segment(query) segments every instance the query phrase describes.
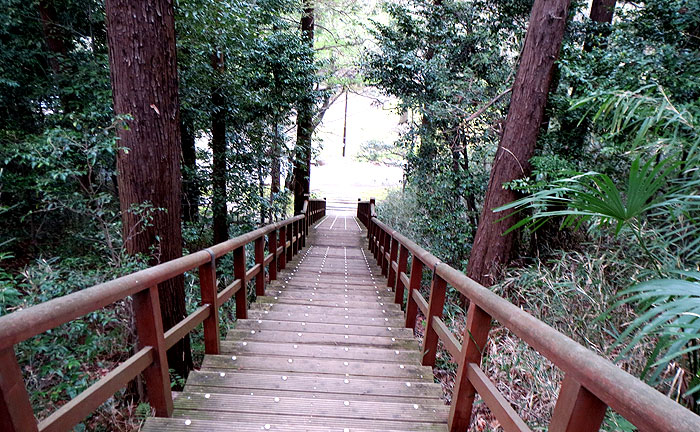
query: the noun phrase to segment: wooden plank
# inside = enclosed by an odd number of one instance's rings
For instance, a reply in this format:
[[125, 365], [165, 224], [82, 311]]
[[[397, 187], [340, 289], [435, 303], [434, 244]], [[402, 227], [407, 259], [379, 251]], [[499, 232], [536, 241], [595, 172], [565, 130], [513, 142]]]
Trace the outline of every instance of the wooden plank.
[[139, 351], [77, 396], [38, 424], [38, 429], [43, 432], [63, 432], [71, 429], [139, 374], [153, 363], [155, 351], [152, 347], [145, 347]]
[[297, 312], [285, 312], [280, 310], [264, 311], [257, 309], [249, 309], [249, 319], [268, 319], [280, 321], [286, 321], [337, 324], [348, 324], [352, 322], [358, 322], [362, 325], [383, 327], [385, 326], [402, 327], [404, 323], [402, 317], [393, 315], [382, 317], [378, 315], [370, 317], [365, 317], [361, 318], [355, 315], [329, 314], [309, 312], [301, 309]]
[[170, 348], [182, 339], [207, 318], [210, 314], [210, 305], [203, 305], [198, 308], [191, 314], [177, 324], [165, 333], [164, 337], [166, 350]]
[[235, 308], [236, 318], [241, 319], [247, 318], [247, 295], [246, 291], [247, 277], [245, 246], [241, 246], [233, 251], [234, 278], [242, 280], [241, 288], [235, 292]]
[[276, 331], [238, 330], [234, 329], [229, 331], [226, 340], [255, 341], [290, 343], [303, 344], [303, 343], [322, 344], [339, 344], [342, 346], [370, 346], [394, 349], [418, 349], [417, 341], [413, 338], [388, 337], [372, 336], [364, 336], [348, 334], [334, 334]]
[[236, 279], [229, 285], [217, 295], [217, 305], [221, 305], [227, 301], [236, 293], [240, 290], [241, 286], [241, 279]]
[[279, 321], [270, 319], [266, 319], [252, 320], [246, 319], [244, 320], [238, 320], [235, 325], [236, 329], [244, 330], [271, 331], [278, 331], [316, 333], [351, 335], [392, 337], [401, 338], [411, 338], [413, 335], [411, 331], [403, 327], [380, 326], [367, 326], [349, 323], [350, 324], [331, 324], [323, 323]]
[[441, 318], [437, 317], [433, 317], [433, 328], [448, 351], [451, 355], [455, 363], [459, 362], [462, 347], [460, 343], [449, 329]]
[[302, 304], [271, 302], [256, 302], [251, 305], [251, 309], [267, 312], [298, 313], [321, 314], [331, 316], [343, 316], [347, 315], [361, 319], [364, 317], [372, 318], [397, 317], [401, 316], [398, 308], [376, 309], [359, 308], [351, 307], [331, 307], [315, 304], [306, 303]]
[[499, 422], [505, 432], [530, 432], [531, 430], [527, 425], [518, 415], [509, 403], [500, 393], [488, 377], [484, 373], [479, 366], [473, 363], [469, 363], [467, 370], [467, 377], [474, 386], [476, 390]]
[[186, 393], [177, 399], [177, 409], [196, 410], [207, 410], [236, 413], [242, 412], [263, 414], [270, 413], [311, 417], [343, 418], [352, 417], [370, 420], [391, 420], [408, 421], [418, 423], [432, 423], [446, 421], [447, 413], [446, 408], [429, 405], [355, 401], [346, 404], [345, 401], [317, 399], [309, 399], [256, 396], [226, 395], [210, 393], [208, 398], [206, 394], [196, 393]]
[[[262, 267], [262, 265], [258, 263], [258, 264], [253, 265], [251, 268], [246, 271], [245, 276], [246, 283], [252, 280], [252, 279], [260, 274]], [[265, 293], [261, 294], [259, 295], [265, 295], [263, 294]]]
[[308, 344], [275, 343], [255, 341], [222, 341], [222, 354], [237, 355], [251, 354], [290, 357], [333, 358], [333, 359], [387, 362], [402, 364], [419, 363], [420, 353], [413, 349], [392, 349], [372, 347], [344, 347], [339, 345], [323, 344]]
[[229, 430], [236, 430], [239, 423], [257, 422], [259, 430], [263, 430], [265, 424], [270, 424], [272, 428], [282, 425], [295, 427], [299, 430], [304, 430], [308, 427], [322, 427], [325, 431], [332, 430], [340, 431], [347, 428], [353, 431], [363, 428], [375, 432], [379, 430], [386, 432], [407, 432], [411, 431], [432, 432], [444, 432], [445, 428], [444, 424], [438, 423], [420, 423], [408, 421], [386, 420], [376, 420], [348, 417], [339, 418], [319, 417], [310, 417], [299, 415], [282, 415], [274, 412], [268, 413], [227, 412], [180, 409], [173, 414], [181, 421], [190, 420], [192, 425], [196, 419], [207, 420], [217, 420], [229, 424]]
[[428, 304], [424, 298], [420, 293], [418, 290], [413, 290], [412, 293], [412, 297], [414, 300], [416, 304], [423, 314], [427, 316], [428, 314]]
[[[279, 432], [298, 432], [300, 429], [300, 425], [290, 425], [284, 422], [276, 423], [262, 423], [259, 418], [257, 422], [226, 421], [208, 420], [193, 418], [184, 419], [180, 418], [151, 418], [146, 421], [141, 431], [144, 432], [160, 432], [164, 431], [173, 432], [230, 432], [234, 430], [238, 432], [259, 432], [262, 430], [269, 430]], [[307, 432], [328, 432], [328, 426], [315, 426], [303, 425], [303, 430]], [[352, 432], [374, 432], [376, 429], [362, 429], [353, 427]]]
[[243, 372], [225, 373], [223, 377], [220, 372], [193, 371], [188, 379], [187, 385], [200, 388], [207, 388], [210, 393], [227, 393], [225, 389], [235, 389], [247, 390], [249, 395], [251, 391], [258, 395], [263, 395], [259, 391], [266, 390], [286, 392], [305, 393], [309, 396], [314, 395], [321, 399], [338, 399], [329, 395], [337, 395], [341, 397], [361, 400], [367, 396], [375, 398], [381, 397], [390, 398], [395, 402], [403, 402], [395, 398], [403, 398], [405, 402], [417, 400], [427, 404], [438, 405], [443, 405], [441, 385], [431, 382], [412, 382], [412, 386], [406, 386], [405, 382], [393, 380], [383, 380], [351, 379], [343, 377], [332, 377], [268, 374], [248, 374]]
[[265, 295], [265, 274], [264, 270], [265, 266], [265, 240], [264, 236], [261, 236], [255, 240], [254, 247], [254, 254], [256, 265], [252, 268], [258, 267], [259, 269], [256, 273], [256, 278], [255, 287], [256, 295]]

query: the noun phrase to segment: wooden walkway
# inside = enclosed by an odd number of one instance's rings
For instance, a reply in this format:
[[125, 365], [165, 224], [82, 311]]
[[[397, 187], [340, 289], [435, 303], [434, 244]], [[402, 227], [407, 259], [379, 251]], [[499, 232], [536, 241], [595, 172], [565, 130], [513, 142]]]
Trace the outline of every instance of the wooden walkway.
[[190, 373], [184, 391], [176, 396], [173, 418], [148, 418], [143, 431], [254, 431], [267, 430], [290, 431], [445, 431], [449, 409], [444, 403], [440, 386], [434, 382], [431, 367], [420, 366], [420, 350], [411, 330], [404, 327], [404, 317], [379, 269], [370, 259], [365, 232], [355, 217], [329, 215], [311, 229], [306, 249], [297, 255], [268, 287], [266, 294], [251, 305], [248, 319], [238, 321], [221, 345], [222, 355], [205, 355], [201, 370]]

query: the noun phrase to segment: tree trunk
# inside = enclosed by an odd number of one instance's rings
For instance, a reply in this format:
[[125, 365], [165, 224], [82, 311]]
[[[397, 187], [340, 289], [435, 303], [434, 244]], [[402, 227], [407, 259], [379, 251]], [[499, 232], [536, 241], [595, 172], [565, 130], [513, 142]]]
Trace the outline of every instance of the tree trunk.
[[282, 146], [282, 139], [280, 131], [279, 121], [276, 120], [273, 126], [274, 128], [274, 136], [270, 151], [271, 151], [271, 175], [270, 198], [271, 209], [270, 214], [270, 218], [271, 222], [274, 221], [275, 215], [275, 211], [273, 205], [280, 191], [280, 178], [281, 174], [280, 165], [280, 154]]
[[197, 176], [196, 151], [195, 140], [194, 122], [191, 114], [182, 112], [180, 125], [182, 148], [182, 166], [183, 188], [183, 219], [187, 222], [193, 222], [198, 220], [200, 192]]
[[[304, 202], [310, 193], [310, 173], [312, 142], [313, 124], [313, 99], [310, 94], [312, 89], [309, 89], [309, 94], [304, 97], [299, 105], [297, 117], [297, 136], [293, 174], [294, 212], [296, 214], [300, 213], [303, 207]], [[303, 41], [312, 49], [314, 41], [314, 7], [313, 0], [307, 0], [304, 4], [303, 14], [300, 22]]]
[[[155, 0], [147, 2], [134, 2], [126, 0], [106, 0], [106, 16], [112, 89], [115, 115], [130, 114], [129, 129], [119, 130], [120, 145], [130, 150], [118, 152], [117, 161], [119, 194], [126, 251], [131, 254], [143, 253], [152, 257], [151, 264], [172, 260], [182, 255], [180, 145], [178, 91], [173, 5], [172, 0]], [[186, 316], [184, 285], [184, 277], [177, 277], [158, 285], [164, 329], [170, 329]], [[193, 367], [188, 336], [168, 351], [169, 367], [183, 378]], [[155, 210], [148, 224], [144, 223], [143, 215], [133, 210], [133, 206], [149, 203]]]
[[[616, 1], [617, 0], [593, 0], [590, 13], [590, 19], [599, 24], [612, 23]], [[594, 47], [605, 48], [607, 45], [607, 33], [595, 32], [586, 35], [586, 39], [584, 45], [584, 51], [588, 52], [592, 51]]]
[[517, 222], [517, 216], [513, 215], [503, 220], [499, 219], [509, 216], [509, 212], [494, 213], [493, 209], [511, 202], [519, 198], [514, 191], [503, 188], [503, 184], [529, 175], [531, 168], [529, 160], [533, 154], [545, 107], [554, 64], [559, 52], [565, 28], [570, 0], [536, 0], [533, 6], [527, 33], [513, 89], [510, 106], [500, 144], [494, 160], [482, 212], [467, 268], [468, 276], [486, 286], [496, 282], [498, 267], [507, 264], [510, 260], [514, 237], [513, 233], [504, 235], [505, 231]]
[[[211, 147], [213, 155], [212, 182], [213, 239], [215, 244], [228, 240], [227, 186], [226, 159], [226, 114], [225, 99], [216, 83], [212, 89], [212, 132]], [[212, 65], [216, 74], [222, 74], [224, 66], [223, 54], [214, 53], [212, 57]]]

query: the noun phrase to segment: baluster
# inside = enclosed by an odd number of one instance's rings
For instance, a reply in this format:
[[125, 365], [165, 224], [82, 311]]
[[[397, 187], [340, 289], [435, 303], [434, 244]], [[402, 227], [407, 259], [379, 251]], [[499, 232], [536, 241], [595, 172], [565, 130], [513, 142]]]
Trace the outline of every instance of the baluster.
[[255, 240], [254, 248], [255, 254], [255, 262], [260, 265], [259, 271], [256, 277], [256, 296], [265, 296], [265, 266], [264, 262], [265, 252], [264, 243], [265, 239], [263, 234]]
[[598, 431], [604, 419], [607, 406], [603, 402], [567, 374], [563, 381], [557, 402], [555, 406], [549, 429], [552, 432], [589, 432]]
[[270, 263], [268, 268], [270, 281], [277, 280], [277, 267], [278, 259], [276, 254], [277, 250], [277, 245], [278, 231], [274, 230], [268, 234], [268, 250], [272, 255], [272, 259]]
[[279, 243], [278, 247], [281, 246], [282, 250], [278, 258], [279, 262], [279, 269], [281, 270], [285, 269], [286, 265], [286, 226], [282, 226], [279, 231]]
[[394, 270], [393, 263], [397, 261], [398, 249], [399, 245], [398, 240], [392, 237], [391, 242], [390, 251], [390, 255], [388, 273], [387, 287], [391, 287], [393, 289], [396, 285], [397, 272]]
[[297, 254], [299, 249], [300, 227], [300, 222], [299, 220], [292, 222], [293, 231], [292, 242], [292, 256], [296, 255]]
[[236, 317], [239, 319], [247, 319], [247, 291], [246, 270], [245, 245], [243, 245], [233, 251], [234, 279], [241, 279], [241, 288], [235, 293], [236, 311]]
[[38, 430], [36, 421], [25, 384], [23, 380], [22, 372], [15, 355], [13, 345], [0, 350], [0, 430], [4, 432], [34, 432]]
[[489, 331], [491, 326], [491, 316], [480, 308], [472, 301], [468, 310], [467, 323], [463, 338], [463, 344], [457, 372], [448, 422], [448, 431], [466, 431], [470, 423], [472, 409], [475, 393], [475, 389], [467, 376], [470, 362], [480, 366], [483, 351], [486, 345]]
[[409, 280], [409, 287], [407, 299], [406, 316], [406, 327], [408, 328], [415, 329], [416, 318], [417, 314], [417, 305], [412, 295], [414, 290], [419, 290], [422, 281], [423, 263], [414, 254], [412, 261], [411, 270]]
[[407, 268], [408, 250], [404, 245], [400, 245], [398, 256], [398, 266], [396, 274], [395, 295], [394, 301], [398, 304], [403, 308], [404, 307], [403, 302], [404, 291], [405, 289], [404, 283], [401, 278], [402, 273], [406, 272]]
[[211, 261], [199, 267], [199, 273], [201, 296], [201, 304], [209, 304], [209, 315], [203, 322], [205, 350], [205, 354], [219, 354], [220, 350], [219, 318], [218, 311], [215, 258], [213, 252], [209, 252], [211, 256]]
[[434, 329], [433, 322], [433, 317], [441, 318], [443, 310], [446, 292], [446, 281], [434, 273], [430, 294], [427, 321], [423, 341], [423, 356], [422, 365], [434, 367], [435, 363], [437, 346], [439, 337]]
[[152, 286], [133, 295], [133, 308], [136, 325], [139, 349], [150, 346], [154, 349], [154, 359], [152, 364], [144, 370], [148, 398], [151, 405], [154, 409], [157, 417], [169, 417], [173, 410], [173, 403], [170, 385], [169, 372], [164, 339], [164, 334], [157, 286]]

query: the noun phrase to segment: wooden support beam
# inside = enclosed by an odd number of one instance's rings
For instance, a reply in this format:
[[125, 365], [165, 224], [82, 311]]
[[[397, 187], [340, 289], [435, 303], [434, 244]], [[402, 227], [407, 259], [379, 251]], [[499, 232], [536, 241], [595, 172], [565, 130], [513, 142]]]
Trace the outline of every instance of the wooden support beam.
[[279, 246], [282, 250], [279, 256], [279, 264], [278, 268], [281, 270], [285, 269], [286, 265], [286, 259], [287, 255], [286, 250], [286, 226], [282, 226], [279, 231], [279, 240], [278, 242]]
[[13, 346], [0, 350], [0, 430], [10, 432], [33, 432], [38, 430], [36, 421], [20, 368], [15, 355]]
[[201, 305], [208, 305], [210, 310], [209, 315], [204, 321], [203, 325], [205, 350], [205, 354], [219, 354], [220, 350], [220, 340], [219, 323], [217, 289], [216, 271], [215, 259], [199, 267], [199, 274], [201, 294]]
[[549, 428], [550, 432], [591, 432], [599, 430], [604, 419], [607, 405], [568, 375], [563, 380], [557, 403], [556, 403]]
[[403, 277], [407, 268], [408, 250], [403, 244], [400, 244], [397, 259], [396, 281], [395, 290], [395, 303], [400, 304], [403, 309], [403, 303], [404, 291], [409, 286], [405, 284]]
[[420, 287], [423, 271], [423, 264], [414, 254], [412, 261], [411, 270], [409, 280], [409, 288], [407, 297], [406, 316], [406, 327], [413, 329], [415, 329], [416, 318], [417, 314], [417, 305], [413, 297], [413, 290], [417, 291]]
[[268, 250], [272, 255], [272, 260], [269, 265], [268, 272], [270, 281], [273, 281], [277, 279], [277, 271], [278, 261], [276, 253], [277, 248], [278, 230], [271, 231], [268, 236]]
[[236, 305], [236, 317], [239, 319], [247, 319], [247, 301], [246, 296], [247, 292], [246, 285], [246, 269], [245, 246], [241, 246], [233, 251], [234, 277], [242, 281], [241, 288], [235, 293]]
[[481, 361], [491, 326], [491, 316], [471, 301], [468, 311], [467, 323], [463, 338], [462, 356], [459, 361], [448, 423], [448, 430], [452, 432], [465, 431], [469, 426], [474, 398], [476, 391], [474, 386], [468, 377], [470, 362], [478, 367]]
[[396, 266], [397, 257], [398, 255], [399, 243], [397, 239], [392, 238], [391, 241], [389, 261], [389, 270], [387, 283], [387, 287], [394, 289], [396, 285], [397, 273], [398, 266]]
[[255, 287], [257, 296], [265, 296], [265, 274], [264, 270], [265, 262], [264, 264], [265, 256], [265, 240], [264, 236], [261, 236], [256, 239], [254, 244], [255, 260], [255, 264], [260, 266], [260, 270], [256, 276], [256, 280]]
[[437, 346], [439, 337], [433, 326], [433, 317], [441, 318], [446, 294], [446, 281], [437, 275], [433, 275], [433, 277], [426, 317], [426, 326], [424, 334], [422, 352], [422, 364], [425, 366], [434, 366], [436, 357]]
[[144, 374], [146, 381], [146, 390], [150, 404], [158, 417], [169, 417], [173, 410], [173, 403], [170, 385], [169, 370], [168, 366], [158, 291], [157, 286], [153, 286], [134, 295], [132, 304], [136, 325], [139, 349], [150, 347], [154, 348], [153, 363], [144, 370]]

